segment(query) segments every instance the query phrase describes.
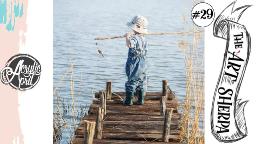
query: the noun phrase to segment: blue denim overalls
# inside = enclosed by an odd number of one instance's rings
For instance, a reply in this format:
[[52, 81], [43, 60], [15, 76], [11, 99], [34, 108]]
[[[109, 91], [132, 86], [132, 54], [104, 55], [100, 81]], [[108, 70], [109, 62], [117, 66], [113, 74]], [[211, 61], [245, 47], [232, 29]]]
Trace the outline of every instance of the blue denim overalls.
[[147, 43], [144, 37], [140, 35], [133, 35], [130, 39], [130, 41], [131, 47], [129, 48], [127, 61], [126, 64], [126, 74], [128, 78], [128, 80], [125, 84], [126, 91], [126, 95], [130, 95], [133, 96], [137, 91], [146, 92], [147, 86], [147, 80], [146, 71], [147, 67], [146, 63], [147, 45]]

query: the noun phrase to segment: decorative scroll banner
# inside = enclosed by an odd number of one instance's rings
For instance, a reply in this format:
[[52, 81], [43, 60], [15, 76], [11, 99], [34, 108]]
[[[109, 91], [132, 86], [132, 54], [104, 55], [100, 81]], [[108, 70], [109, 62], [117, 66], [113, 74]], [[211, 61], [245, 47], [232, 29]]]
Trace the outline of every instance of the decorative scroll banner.
[[232, 142], [237, 141], [247, 136], [247, 130], [246, 123], [244, 115], [244, 108], [247, 102], [248, 101], [241, 102], [241, 99], [238, 99], [238, 95], [249, 58], [251, 47], [250, 36], [245, 27], [238, 23], [239, 20], [244, 11], [251, 6], [247, 5], [234, 9], [235, 1], [228, 6], [227, 6], [221, 14], [217, 18], [214, 23], [213, 32], [214, 36], [227, 40], [223, 63], [221, 71], [214, 94], [212, 105], [211, 118], [211, 127], [212, 133], [218, 141], [223, 142]]

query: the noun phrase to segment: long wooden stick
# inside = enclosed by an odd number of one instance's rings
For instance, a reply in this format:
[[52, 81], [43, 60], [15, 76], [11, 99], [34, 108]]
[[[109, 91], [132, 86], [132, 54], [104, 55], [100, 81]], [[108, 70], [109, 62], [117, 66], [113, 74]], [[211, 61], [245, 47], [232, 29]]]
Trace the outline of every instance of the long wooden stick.
[[[199, 33], [203, 31], [188, 31], [186, 32], [151, 32], [145, 35], [183, 35], [188, 34]], [[93, 40], [106, 40], [115, 39], [124, 38], [125, 36], [123, 35], [121, 36], [105, 36], [97, 37]]]

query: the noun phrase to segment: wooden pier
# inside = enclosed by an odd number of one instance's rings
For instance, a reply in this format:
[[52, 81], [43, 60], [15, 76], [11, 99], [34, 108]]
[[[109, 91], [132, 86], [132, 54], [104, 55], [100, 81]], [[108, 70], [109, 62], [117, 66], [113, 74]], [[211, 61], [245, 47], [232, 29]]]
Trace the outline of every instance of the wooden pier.
[[134, 100], [134, 105], [130, 106], [124, 106], [122, 101], [125, 97], [125, 92], [112, 92], [112, 87], [111, 82], [107, 82], [106, 86], [106, 90], [95, 93], [95, 99], [90, 107], [88, 114], [82, 120], [79, 126], [75, 131], [75, 135], [72, 141], [73, 144], [150, 144], [160, 144], [168, 142], [174, 144], [179, 143], [179, 127], [180, 115], [178, 112], [178, 102], [174, 94], [168, 86], [167, 80], [163, 80], [162, 85], [162, 92], [147, 92], [145, 98], [145, 105], [136, 105], [136, 97]]

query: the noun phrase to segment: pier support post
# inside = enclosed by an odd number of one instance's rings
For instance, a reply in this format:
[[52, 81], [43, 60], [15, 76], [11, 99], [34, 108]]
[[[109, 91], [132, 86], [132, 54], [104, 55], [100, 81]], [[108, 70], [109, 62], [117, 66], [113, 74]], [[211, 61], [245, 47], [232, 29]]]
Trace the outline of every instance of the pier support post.
[[106, 84], [106, 91], [107, 99], [110, 100], [111, 100], [112, 94], [112, 82], [110, 81], [109, 80]]
[[102, 107], [98, 107], [98, 112], [96, 120], [96, 133], [95, 137], [98, 139], [102, 139], [102, 135], [103, 125], [103, 118], [104, 112]]
[[84, 144], [93, 144], [93, 140], [95, 132], [95, 122], [91, 122], [86, 120], [84, 120], [84, 126], [85, 130], [84, 135]]
[[106, 115], [107, 111], [106, 106], [107, 96], [106, 98], [106, 93], [105, 93], [102, 91], [100, 91], [100, 99], [101, 105], [100, 105], [103, 109], [103, 114]]
[[167, 96], [162, 96], [160, 99], [160, 114], [161, 116], [165, 116], [166, 108], [166, 106]]
[[166, 80], [162, 80], [162, 95], [165, 96], [167, 95], [168, 91], [168, 81]]
[[173, 108], [169, 109], [166, 109], [165, 116], [164, 124], [163, 135], [163, 141], [165, 142], [169, 142], [169, 138], [170, 132], [171, 122], [173, 110]]

